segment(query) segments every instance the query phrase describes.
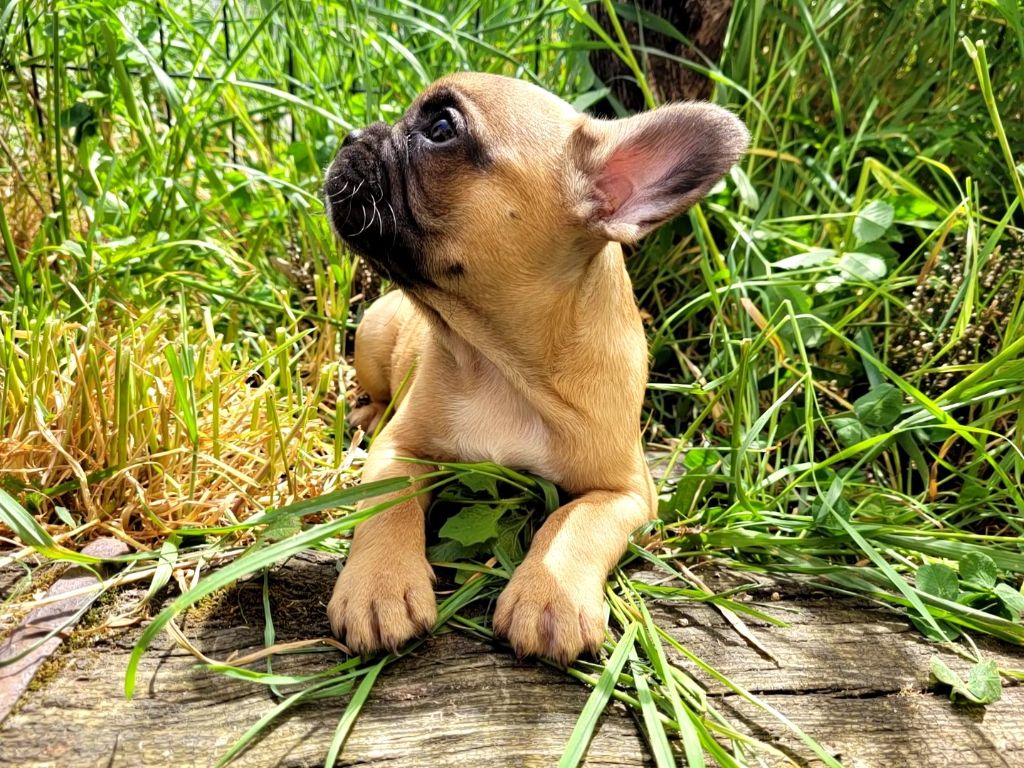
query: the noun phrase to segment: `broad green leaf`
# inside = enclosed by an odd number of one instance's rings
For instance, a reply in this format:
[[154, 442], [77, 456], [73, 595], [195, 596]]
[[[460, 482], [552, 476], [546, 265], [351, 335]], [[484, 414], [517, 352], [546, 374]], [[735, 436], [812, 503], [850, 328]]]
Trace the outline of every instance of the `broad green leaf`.
[[161, 546], [158, 558], [158, 563], [146, 594], [141, 602], [147, 603], [168, 584], [173, 573], [173, 569], [177, 561], [180, 538], [177, 534], [170, 534]]
[[995, 586], [994, 591], [996, 595], [1010, 613], [1012, 621], [1019, 623], [1024, 615], [1024, 595], [1006, 583], [1001, 583]]
[[498, 524], [498, 532], [497, 544], [514, 559], [519, 560], [523, 557], [523, 550], [521, 538], [521, 534], [529, 516], [527, 512], [513, 508], [502, 517]]
[[856, 418], [847, 416], [835, 417], [830, 423], [840, 445], [844, 448], [848, 448], [874, 436], [873, 432]]
[[439, 533], [442, 538], [449, 538], [465, 546], [486, 542], [498, 536], [498, 522], [507, 510], [508, 506], [500, 505], [476, 504], [464, 508], [449, 518], [442, 527]]
[[826, 493], [815, 498], [811, 505], [811, 514], [816, 526], [834, 530], [843, 530], [836, 518], [849, 522], [853, 513], [849, 504], [842, 495], [844, 484], [842, 478], [837, 475], [833, 479]]
[[61, 244], [60, 248], [71, 254], [79, 260], [83, 260], [86, 258], [85, 251], [79, 243], [72, 240], [66, 240]]
[[475, 493], [483, 494], [490, 499], [496, 499], [501, 497], [498, 488], [498, 478], [492, 475], [479, 472], [467, 471], [458, 475], [458, 482]]
[[854, 402], [854, 410], [857, 417], [864, 425], [875, 427], [889, 427], [899, 418], [902, 405], [902, 395], [899, 389], [887, 382], [883, 382], [873, 388]]
[[271, 543], [285, 539], [298, 533], [301, 531], [301, 522], [299, 518], [292, 516], [282, 516], [273, 518], [269, 524], [257, 534], [257, 545], [262, 545]]
[[959, 571], [961, 579], [968, 584], [987, 590], [995, 587], [997, 576], [997, 569], [995, 561], [986, 554], [977, 552], [968, 552], [959, 562]]
[[760, 200], [757, 192], [746, 173], [742, 170], [741, 166], [737, 164], [731, 168], [729, 174], [734, 184], [737, 192], [743, 205], [755, 211], [760, 207]]
[[913, 616], [909, 616], [910, 621], [914, 626], [923, 636], [932, 641], [942, 643], [952, 641], [960, 637], [962, 633], [959, 627], [946, 621], [940, 620], [935, 620], [935, 628], [918, 617]]
[[950, 699], [955, 701], [957, 696], [977, 704], [989, 704], [1001, 699], [1001, 683], [996, 665], [993, 661], [980, 662], [973, 667], [969, 674], [969, 679], [966, 684], [940, 657], [936, 656], [930, 660], [930, 673], [939, 682], [951, 687]]
[[923, 219], [934, 213], [939, 208], [936, 204], [915, 194], [906, 193], [888, 198], [888, 202], [894, 207], [894, 218], [899, 220], [914, 219]]
[[882, 237], [887, 229], [892, 225], [894, 218], [894, 208], [889, 204], [879, 199], [870, 203], [857, 213], [853, 226], [853, 233], [858, 244], [864, 244], [872, 242]]
[[948, 566], [940, 563], [936, 564], [925, 564], [918, 569], [916, 582], [919, 589], [924, 592], [948, 600], [955, 601], [959, 594], [959, 586], [956, 572]]
[[858, 252], [850, 252], [845, 254], [839, 259], [838, 266], [841, 273], [848, 278], [853, 278], [872, 283], [879, 283], [885, 278], [888, 268], [884, 259], [877, 255]]
[[830, 274], [823, 279], [814, 283], [814, 291], [817, 293], [826, 293], [837, 289], [843, 286], [847, 279], [846, 274]]
[[76, 528], [77, 523], [67, 508], [61, 505], [54, 505], [54, 512], [62, 522], [70, 528]]
[[1002, 684], [996, 663], [990, 659], [974, 665], [969, 673], [967, 687], [979, 703], [985, 704], [997, 702], [1001, 697]]
[[486, 550], [485, 546], [481, 544], [466, 546], [452, 539], [445, 539], [428, 547], [427, 552], [428, 559], [433, 563], [443, 562], [448, 563], [469, 560]]
[[803, 269], [822, 266], [832, 261], [836, 254], [836, 251], [832, 249], [813, 249], [806, 252], [783, 258], [773, 263], [772, 266], [781, 270]]
[[99, 198], [98, 203], [105, 213], [112, 214], [129, 214], [130, 208], [126, 202], [114, 193], [106, 191]]
[[929, 668], [931, 674], [938, 682], [949, 686], [953, 689], [951, 693], [951, 700], [957, 691], [968, 697], [971, 695], [967, 689], [965, 684], [955, 672], [938, 656], [933, 656], [930, 660]]
[[713, 466], [721, 460], [721, 454], [715, 449], [699, 447], [687, 449], [683, 458], [684, 466], [689, 470], [703, 470]]

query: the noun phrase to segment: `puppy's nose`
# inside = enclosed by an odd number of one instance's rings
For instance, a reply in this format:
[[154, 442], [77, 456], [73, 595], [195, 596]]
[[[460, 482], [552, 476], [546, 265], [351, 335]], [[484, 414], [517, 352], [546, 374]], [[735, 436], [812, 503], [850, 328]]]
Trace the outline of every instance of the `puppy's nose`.
[[349, 132], [343, 140], [342, 145], [344, 147], [348, 147], [357, 142], [363, 134], [363, 129], [356, 129]]

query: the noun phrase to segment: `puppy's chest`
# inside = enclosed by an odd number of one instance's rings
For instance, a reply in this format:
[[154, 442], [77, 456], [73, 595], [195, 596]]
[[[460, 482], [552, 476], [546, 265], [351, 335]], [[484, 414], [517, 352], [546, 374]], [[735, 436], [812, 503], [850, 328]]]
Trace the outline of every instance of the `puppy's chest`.
[[530, 402], [497, 376], [485, 374], [475, 381], [469, 382], [453, 391], [444, 408], [446, 418], [445, 447], [455, 455], [457, 460], [472, 462], [491, 461], [513, 468], [528, 470], [557, 482], [556, 472], [551, 459], [551, 447], [552, 437], [548, 428]]

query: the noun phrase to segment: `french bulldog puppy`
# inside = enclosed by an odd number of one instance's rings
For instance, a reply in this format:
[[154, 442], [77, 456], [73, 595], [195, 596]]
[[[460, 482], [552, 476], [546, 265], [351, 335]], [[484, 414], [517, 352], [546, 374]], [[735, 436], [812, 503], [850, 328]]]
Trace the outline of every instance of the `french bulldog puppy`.
[[[745, 151], [749, 132], [731, 112], [707, 103], [673, 104], [622, 120], [593, 119], [535, 85], [491, 74], [459, 73], [434, 82], [393, 126], [380, 122], [350, 133], [327, 172], [324, 193], [331, 225], [347, 244], [399, 287], [370, 306], [356, 334], [355, 363], [358, 380], [373, 402], [352, 412], [351, 421], [371, 431], [393, 396], [401, 401], [369, 450], [363, 480], [424, 474], [430, 465], [400, 460], [402, 456], [431, 461], [492, 461], [551, 479], [573, 499], [547, 518], [497, 603], [492, 624], [518, 654], [544, 656], [563, 664], [599, 647], [605, 636], [604, 582], [626, 547], [629, 534], [656, 515], [656, 497], [642, 447], [640, 419], [647, 378], [647, 343], [619, 243], [632, 243], [697, 202]], [[392, 649], [431, 628], [437, 616], [431, 569], [425, 555], [424, 513], [429, 501], [423, 494], [371, 517], [356, 528], [351, 549], [327, 608], [333, 632], [355, 653]]]

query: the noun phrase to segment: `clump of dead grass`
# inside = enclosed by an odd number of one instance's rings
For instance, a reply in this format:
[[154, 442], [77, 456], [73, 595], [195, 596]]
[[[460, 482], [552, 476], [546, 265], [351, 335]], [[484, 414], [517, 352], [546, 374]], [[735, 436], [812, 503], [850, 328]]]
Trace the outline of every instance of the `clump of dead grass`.
[[[351, 372], [344, 360], [328, 358], [299, 331], [276, 348], [245, 338], [228, 343], [218, 334], [197, 333], [173, 339], [173, 318], [148, 314], [147, 322], [80, 324], [53, 318], [7, 330], [0, 348], [0, 485], [20, 491], [36, 517], [53, 536], [74, 532], [76, 544], [101, 533], [117, 536], [137, 549], [147, 549], [178, 529], [232, 525], [269, 506], [314, 497], [352, 482], [351, 472], [334, 438], [338, 418], [337, 393], [351, 383]], [[171, 368], [184, 367], [177, 379]]]

